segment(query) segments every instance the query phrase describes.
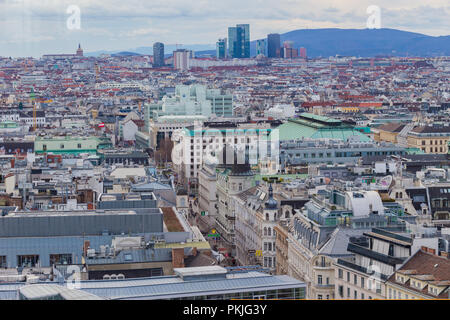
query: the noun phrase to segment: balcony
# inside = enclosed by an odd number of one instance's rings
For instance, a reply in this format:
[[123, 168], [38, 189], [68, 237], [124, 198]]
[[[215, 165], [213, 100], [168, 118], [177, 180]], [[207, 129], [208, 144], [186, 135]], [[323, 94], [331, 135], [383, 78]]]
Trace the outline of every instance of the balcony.
[[[367, 268], [360, 266], [349, 261], [344, 260], [342, 259], [338, 259], [337, 262], [337, 264], [365, 274], [369, 274]], [[384, 281], [386, 281], [388, 277], [388, 276], [383, 274], [379, 274], [380, 278]]]
[[331, 263], [330, 262], [326, 262], [322, 263], [323, 262], [316, 261], [314, 265], [314, 267], [321, 268], [329, 268], [331, 267]]

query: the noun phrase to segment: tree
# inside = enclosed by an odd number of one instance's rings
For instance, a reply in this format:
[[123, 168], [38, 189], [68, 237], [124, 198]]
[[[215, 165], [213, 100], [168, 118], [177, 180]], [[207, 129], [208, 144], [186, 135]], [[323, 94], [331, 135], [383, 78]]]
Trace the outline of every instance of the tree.
[[160, 142], [160, 145], [158, 150], [154, 152], [154, 158], [157, 165], [163, 165], [167, 163], [172, 161], [171, 156], [172, 151], [173, 147], [173, 143], [170, 139], [166, 137], [165, 139]]

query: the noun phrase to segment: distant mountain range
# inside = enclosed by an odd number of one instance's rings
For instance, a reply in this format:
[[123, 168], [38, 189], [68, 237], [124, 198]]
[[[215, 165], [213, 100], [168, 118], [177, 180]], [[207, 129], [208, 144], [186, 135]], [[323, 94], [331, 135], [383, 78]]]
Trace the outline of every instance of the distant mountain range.
[[[450, 56], [450, 36], [441, 36], [437, 37], [416, 33], [387, 28], [379, 29], [340, 29], [332, 28], [330, 29], [306, 29], [296, 30], [281, 34], [281, 42], [286, 41], [293, 41], [294, 48], [305, 47], [309, 57], [326, 57], [338, 55], [363, 57], [384, 56], [419, 56], [423, 57], [438, 56]], [[215, 55], [215, 45], [183, 45], [183, 48], [189, 49], [195, 51], [196, 56], [207, 55]], [[152, 47], [142, 47], [132, 50], [127, 50], [124, 55], [137, 54], [152, 54]], [[169, 54], [176, 49], [176, 45], [167, 45], [165, 48], [166, 53]], [[251, 42], [251, 56], [256, 55], [256, 40]], [[118, 52], [102, 52], [87, 53], [87, 55], [98, 55], [102, 53], [117, 54]]]

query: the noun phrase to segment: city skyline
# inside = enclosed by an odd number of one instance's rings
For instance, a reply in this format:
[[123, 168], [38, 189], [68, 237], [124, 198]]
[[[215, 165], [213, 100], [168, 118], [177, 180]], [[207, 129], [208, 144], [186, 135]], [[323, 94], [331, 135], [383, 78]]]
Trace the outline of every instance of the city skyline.
[[[348, 1], [336, 3], [335, 1], [322, 1], [311, 6], [308, 1], [303, 3], [284, 1], [276, 4], [272, 1], [249, 1], [243, 4], [222, 4], [207, 0], [185, 6], [175, 0], [169, 3], [159, 2], [146, 4], [141, 1], [133, 1], [127, 6], [115, 1], [46, 1], [35, 3], [27, 0], [19, 1], [0, 1], [0, 44], [2, 48], [1, 56], [30, 56], [37, 57], [50, 52], [60, 53], [72, 50], [73, 43], [82, 43], [87, 53], [102, 50], [125, 50], [142, 46], [151, 46], [155, 41], [167, 44], [197, 44], [210, 45], [213, 51], [216, 40], [227, 36], [227, 28], [232, 25], [247, 23], [251, 25], [251, 40], [262, 39], [270, 33], [282, 33], [299, 29], [332, 28], [346, 28], [365, 29], [368, 17], [367, 8], [373, 4], [368, 1]], [[446, 18], [449, 8], [445, 1], [435, 0], [424, 6], [418, 1], [400, 1], [393, 2], [381, 1], [377, 4], [381, 11], [381, 27], [398, 29], [435, 36], [448, 35], [449, 23]], [[71, 5], [79, 9], [80, 17], [80, 24], [71, 29], [67, 27], [76, 11]], [[184, 28], [176, 28], [177, 24]], [[237, 12], [232, 11], [238, 6]]]

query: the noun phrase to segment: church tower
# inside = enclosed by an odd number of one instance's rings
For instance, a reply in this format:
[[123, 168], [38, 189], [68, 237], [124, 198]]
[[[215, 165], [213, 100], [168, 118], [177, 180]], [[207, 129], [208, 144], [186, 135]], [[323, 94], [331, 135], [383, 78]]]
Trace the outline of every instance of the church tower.
[[83, 56], [83, 48], [82, 50], [80, 43], [79, 46], [76, 52], [76, 56]]

